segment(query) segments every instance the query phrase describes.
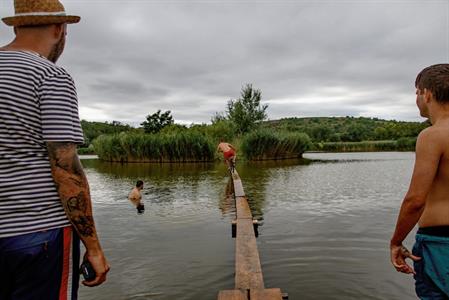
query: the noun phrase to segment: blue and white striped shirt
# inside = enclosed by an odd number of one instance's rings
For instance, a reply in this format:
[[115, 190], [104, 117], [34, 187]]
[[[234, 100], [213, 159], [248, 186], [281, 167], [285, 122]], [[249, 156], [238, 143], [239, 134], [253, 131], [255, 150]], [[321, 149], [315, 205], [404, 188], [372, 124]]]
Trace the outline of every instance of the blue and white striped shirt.
[[0, 238], [19, 235], [44, 230], [68, 226], [70, 223], [64, 211], [53, 180], [47, 151], [46, 142], [62, 142], [83, 143], [83, 135], [79, 120], [77, 96], [75, 86], [72, 78], [65, 70], [35, 53], [23, 51], [0, 51]]

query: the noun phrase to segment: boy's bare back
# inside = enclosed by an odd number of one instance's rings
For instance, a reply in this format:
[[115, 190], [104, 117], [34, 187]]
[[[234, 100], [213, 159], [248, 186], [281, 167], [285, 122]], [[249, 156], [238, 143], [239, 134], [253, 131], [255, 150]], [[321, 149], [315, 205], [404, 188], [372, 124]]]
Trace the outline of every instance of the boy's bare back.
[[[417, 295], [424, 298], [433, 293], [431, 284], [424, 283], [425, 275], [420, 268], [417, 272], [405, 261], [410, 258], [416, 263], [423, 260], [422, 254], [415, 255], [402, 244], [417, 223], [419, 227], [418, 233], [426, 235], [430, 242], [426, 247], [432, 247], [440, 251], [446, 251], [449, 244], [449, 64], [437, 64], [423, 69], [418, 75], [415, 82], [416, 92], [416, 103], [421, 116], [428, 119], [432, 125], [419, 134], [416, 145], [416, 155], [415, 164], [409, 188], [402, 202], [394, 232], [390, 242], [390, 249], [391, 261], [396, 270], [408, 274], [415, 274], [417, 283], [416, 289]], [[432, 278], [444, 281], [448, 279], [446, 270], [449, 265], [436, 266]], [[440, 236], [442, 231], [448, 237], [448, 243], [436, 244], [434, 238]], [[417, 239], [415, 246], [422, 248], [426, 241]], [[445, 293], [449, 294], [449, 285]]]
[[236, 150], [235, 149], [231, 144], [224, 142], [220, 142], [217, 149], [218, 149], [218, 151], [222, 152], [226, 152], [232, 149], [232, 150]]
[[415, 167], [415, 172], [421, 172], [416, 177], [416, 184], [421, 186], [420, 190], [423, 192], [428, 189], [426, 203], [418, 224], [422, 227], [449, 225], [449, 118], [440, 120], [432, 126], [424, 130], [418, 137], [416, 154], [418, 163], [421, 165]]

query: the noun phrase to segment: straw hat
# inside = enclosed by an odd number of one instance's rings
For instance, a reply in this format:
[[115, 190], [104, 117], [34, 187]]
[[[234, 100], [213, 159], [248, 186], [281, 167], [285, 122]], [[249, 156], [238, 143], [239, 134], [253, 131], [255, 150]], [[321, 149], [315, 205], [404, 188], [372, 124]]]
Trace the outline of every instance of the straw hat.
[[5, 24], [9, 26], [26, 26], [41, 25], [67, 23], [78, 23], [81, 17], [75, 16], [66, 15], [64, 7], [58, 0], [14, 0], [15, 11], [15, 15], [10, 17], [6, 17], [2, 19]]

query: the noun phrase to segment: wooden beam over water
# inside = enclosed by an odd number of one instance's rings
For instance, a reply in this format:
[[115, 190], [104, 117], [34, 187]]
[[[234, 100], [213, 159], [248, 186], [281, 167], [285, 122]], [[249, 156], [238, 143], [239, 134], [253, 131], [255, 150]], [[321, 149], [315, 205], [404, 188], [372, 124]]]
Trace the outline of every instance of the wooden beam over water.
[[248, 202], [246, 198], [247, 197], [236, 197], [235, 203], [236, 207], [236, 219], [250, 219], [252, 220], [253, 218]]
[[218, 300], [248, 300], [247, 294], [243, 291], [239, 290], [223, 290], [219, 292], [218, 296]]
[[252, 219], [239, 219], [238, 217], [237, 222], [236, 243], [235, 266], [235, 288], [248, 290], [253, 289], [263, 289], [264, 285], [262, 272], [253, 225]]
[[266, 300], [277, 299], [282, 300], [282, 294], [280, 289], [276, 288], [272, 289], [258, 290], [251, 290], [250, 293], [250, 299], [253, 300]]
[[236, 170], [233, 171], [231, 175], [233, 181], [236, 204], [236, 218], [235, 222], [236, 226], [235, 271], [235, 290], [219, 291], [218, 300], [282, 300], [281, 289], [265, 289], [259, 255], [257, 247], [255, 231], [254, 232], [253, 218], [243, 187], [241, 180]]

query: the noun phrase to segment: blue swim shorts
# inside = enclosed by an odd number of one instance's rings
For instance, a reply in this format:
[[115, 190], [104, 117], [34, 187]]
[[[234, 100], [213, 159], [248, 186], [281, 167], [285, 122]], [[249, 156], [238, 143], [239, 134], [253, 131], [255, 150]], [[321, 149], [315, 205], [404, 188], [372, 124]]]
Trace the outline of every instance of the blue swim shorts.
[[415, 277], [415, 290], [418, 297], [425, 300], [431, 300], [449, 299], [449, 237], [422, 234], [418, 231], [415, 244], [412, 251], [414, 255], [421, 257], [421, 260], [414, 262], [414, 268], [416, 273]]
[[34, 300], [38, 299], [53, 300], [76, 300], [79, 280], [79, 272], [80, 244], [78, 236], [71, 227], [66, 227], [17, 236], [4, 238], [0, 238], [0, 300]]

